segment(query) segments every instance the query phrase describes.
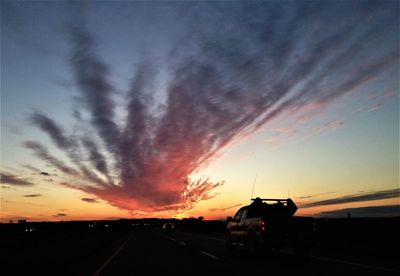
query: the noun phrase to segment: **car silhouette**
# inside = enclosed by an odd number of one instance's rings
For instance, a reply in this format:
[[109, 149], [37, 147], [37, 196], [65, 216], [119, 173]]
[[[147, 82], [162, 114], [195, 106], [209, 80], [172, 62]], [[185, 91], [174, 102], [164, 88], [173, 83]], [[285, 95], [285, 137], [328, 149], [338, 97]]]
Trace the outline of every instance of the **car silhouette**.
[[162, 227], [162, 232], [165, 233], [170, 233], [174, 232], [175, 228], [174, 224], [172, 223], [164, 223]]

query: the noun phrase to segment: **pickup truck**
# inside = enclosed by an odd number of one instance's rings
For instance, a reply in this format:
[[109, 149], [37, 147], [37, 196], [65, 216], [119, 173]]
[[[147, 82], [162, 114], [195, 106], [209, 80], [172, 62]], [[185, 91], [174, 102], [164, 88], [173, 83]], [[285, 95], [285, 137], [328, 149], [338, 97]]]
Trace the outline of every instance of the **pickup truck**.
[[229, 253], [238, 245], [246, 245], [249, 252], [252, 256], [262, 249], [269, 250], [273, 249], [292, 248], [300, 256], [307, 256], [314, 243], [315, 222], [313, 217], [297, 217], [293, 216], [297, 210], [297, 207], [291, 199], [268, 199], [254, 198], [252, 203], [239, 209], [233, 218], [227, 217], [226, 236], [226, 246]]

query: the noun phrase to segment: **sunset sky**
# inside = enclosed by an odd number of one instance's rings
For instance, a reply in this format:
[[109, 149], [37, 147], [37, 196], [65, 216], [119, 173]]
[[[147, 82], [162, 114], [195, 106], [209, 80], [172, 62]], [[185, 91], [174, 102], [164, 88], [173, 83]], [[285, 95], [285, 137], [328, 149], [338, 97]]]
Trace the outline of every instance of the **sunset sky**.
[[203, 216], [207, 219], [221, 219], [234, 214], [238, 207], [250, 203], [251, 196], [274, 198], [293, 198], [299, 208], [297, 215], [328, 216], [389, 216], [400, 215], [399, 178], [399, 1], [349, 1], [219, 2], [153, 2], [113, 1], [95, 2], [57, 1], [1, 2], [1, 221], [24, 219], [36, 221], [155, 217], [176, 217]]

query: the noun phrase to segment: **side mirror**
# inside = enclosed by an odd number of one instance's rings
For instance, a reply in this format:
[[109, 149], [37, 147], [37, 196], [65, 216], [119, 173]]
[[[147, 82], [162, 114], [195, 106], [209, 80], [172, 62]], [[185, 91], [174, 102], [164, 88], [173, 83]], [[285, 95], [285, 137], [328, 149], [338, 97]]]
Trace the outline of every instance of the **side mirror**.
[[226, 220], [227, 223], [233, 220], [233, 218], [229, 216], [228, 216]]

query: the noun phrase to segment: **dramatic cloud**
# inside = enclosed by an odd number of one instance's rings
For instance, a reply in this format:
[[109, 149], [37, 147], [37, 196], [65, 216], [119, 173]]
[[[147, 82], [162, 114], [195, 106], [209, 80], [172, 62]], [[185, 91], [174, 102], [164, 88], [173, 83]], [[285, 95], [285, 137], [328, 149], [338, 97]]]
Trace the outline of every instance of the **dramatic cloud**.
[[24, 195], [24, 197], [29, 197], [30, 198], [35, 197], [39, 197], [43, 195], [39, 194], [26, 194], [28, 195]]
[[99, 203], [99, 201], [94, 198], [81, 198], [81, 200], [89, 203]]
[[374, 206], [354, 208], [349, 208], [330, 211], [322, 212], [319, 215], [322, 217], [345, 217], [349, 214], [353, 217], [400, 217], [400, 205], [387, 205], [385, 206]]
[[65, 137], [63, 131], [54, 121], [49, 118], [38, 112], [35, 112], [31, 117], [32, 122], [38, 126], [41, 129], [47, 133], [48, 133], [51, 138], [56, 145], [60, 148], [64, 149], [68, 149], [74, 147], [74, 141]]
[[1, 183], [10, 185], [21, 186], [33, 186], [34, 184], [27, 180], [19, 177], [15, 175], [8, 173], [0, 173], [0, 179]]
[[78, 176], [80, 174], [76, 170], [68, 166], [62, 161], [48, 153], [47, 149], [43, 146], [40, 143], [31, 141], [28, 141], [24, 143], [25, 147], [32, 150], [37, 157], [41, 159], [46, 161], [56, 168], [60, 170], [62, 172], [68, 175], [74, 176]]
[[388, 190], [385, 190], [367, 193], [358, 194], [335, 198], [319, 201], [308, 203], [303, 205], [302, 208], [303, 208], [328, 205], [359, 202], [377, 200], [393, 198], [400, 198], [400, 189], [392, 189]]
[[[79, 150], [79, 148], [76, 141], [66, 135], [63, 129], [55, 122], [51, 119], [44, 115], [36, 111], [31, 117], [32, 122], [49, 135], [52, 140], [57, 147], [62, 150], [65, 151], [69, 158], [79, 169], [82, 174], [90, 181], [97, 183], [102, 183], [101, 179], [82, 163], [82, 155]], [[26, 144], [27, 148], [28, 147], [33, 145]], [[40, 151], [44, 152], [45, 148]], [[35, 147], [38, 148], [38, 145]]]
[[46, 172], [42, 172], [44, 171], [40, 172], [40, 175], [46, 176], [50, 176], [50, 174]]
[[118, 142], [120, 134], [117, 124], [114, 122], [115, 104], [112, 99], [113, 89], [109, 81], [109, 67], [101, 61], [96, 55], [94, 51], [94, 41], [87, 31], [79, 28], [71, 30], [71, 37], [75, 46], [71, 61], [72, 67], [75, 74], [75, 80], [79, 87], [85, 104], [91, 115], [91, 122], [96, 129], [110, 151], [113, 152], [117, 151]]
[[[357, 1], [349, 8], [347, 3], [295, 1], [285, 6], [272, 2], [200, 3], [189, 12], [191, 20], [183, 18], [182, 22], [186, 23], [188, 34], [167, 58], [168, 64], [164, 73], [169, 77], [163, 91], [153, 91], [158, 66], [145, 59], [137, 65], [122, 109], [126, 111], [124, 120], [116, 120], [116, 94], [110, 78], [110, 68], [97, 53], [93, 36], [83, 27], [73, 27], [70, 33], [73, 47], [70, 63], [74, 74], [74, 81], [79, 90], [80, 110], [74, 110], [74, 118], [84, 131], [72, 135], [56, 122], [40, 112], [33, 113], [31, 120], [33, 124], [48, 134], [55, 145], [64, 152], [72, 166], [53, 156], [40, 143], [29, 141], [24, 144], [40, 158], [70, 177], [63, 186], [81, 190], [120, 208], [138, 211], [180, 211], [190, 209], [198, 202], [215, 196], [214, 190], [223, 183], [212, 183], [209, 179], [190, 179], [191, 174], [206, 166], [220, 155], [221, 151], [233, 141], [251, 134], [281, 114], [299, 115], [306, 107], [313, 107], [310, 112], [322, 109], [339, 97], [356, 90], [398, 61], [398, 42], [395, 35], [399, 30], [395, 2]], [[334, 131], [344, 123], [337, 121], [325, 126]], [[367, 24], [359, 24], [359, 17], [368, 18]], [[291, 137], [295, 132], [284, 132], [280, 135]]]

